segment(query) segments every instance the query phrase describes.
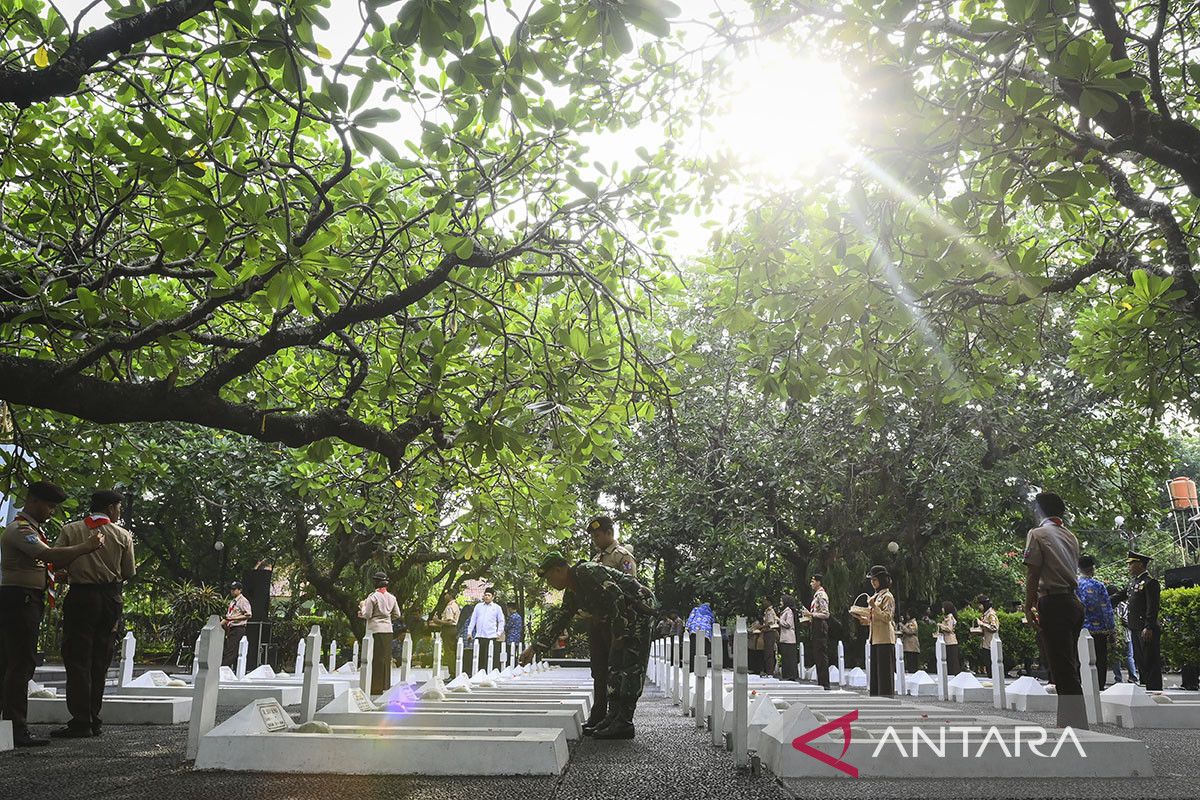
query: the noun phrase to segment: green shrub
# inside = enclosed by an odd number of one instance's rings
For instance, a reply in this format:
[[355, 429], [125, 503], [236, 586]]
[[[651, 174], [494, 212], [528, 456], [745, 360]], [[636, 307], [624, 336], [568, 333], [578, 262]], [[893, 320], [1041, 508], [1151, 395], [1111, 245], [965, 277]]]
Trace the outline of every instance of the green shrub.
[[1173, 668], [1178, 669], [1185, 665], [1200, 662], [1200, 587], [1164, 589], [1161, 594], [1160, 621], [1162, 633], [1161, 641], [1162, 655], [1165, 662]]

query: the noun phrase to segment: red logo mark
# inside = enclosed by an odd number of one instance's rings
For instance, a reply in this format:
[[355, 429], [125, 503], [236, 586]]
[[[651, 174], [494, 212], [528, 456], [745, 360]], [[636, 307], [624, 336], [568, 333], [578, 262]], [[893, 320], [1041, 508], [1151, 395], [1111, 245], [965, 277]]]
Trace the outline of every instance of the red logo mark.
[[[850, 724], [858, 719], [858, 709], [826, 723], [812, 730], [793, 740], [792, 745], [795, 749], [855, 778], [859, 777], [859, 772], [857, 768], [841, 759], [846, 753], [851, 742], [851, 731]], [[809, 742], [833, 731], [841, 729], [843, 736], [843, 748], [839, 757], [835, 757], [809, 746]]]

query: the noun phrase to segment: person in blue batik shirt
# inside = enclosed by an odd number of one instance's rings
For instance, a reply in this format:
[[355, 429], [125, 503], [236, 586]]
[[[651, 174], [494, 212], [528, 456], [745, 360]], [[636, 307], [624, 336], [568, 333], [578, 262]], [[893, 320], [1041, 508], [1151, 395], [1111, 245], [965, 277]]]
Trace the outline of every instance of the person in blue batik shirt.
[[1080, 556], [1078, 564], [1079, 576], [1076, 593], [1084, 608], [1084, 626], [1091, 634], [1095, 643], [1096, 667], [1099, 689], [1104, 688], [1107, 675], [1108, 655], [1108, 641], [1115, 627], [1114, 614], [1108, 591], [1103, 583], [1095, 578], [1095, 559], [1089, 555]]
[[694, 655], [708, 653], [707, 642], [711, 637], [714, 620], [714, 615], [708, 603], [701, 603], [690, 612], [685, 626], [686, 630], [690, 632], [692, 641], [688, 667], [689, 672], [694, 669]]
[[506, 642], [510, 644], [518, 643], [522, 641], [522, 636], [523, 620], [522, 615], [515, 610], [509, 614], [506, 624], [505, 637]]

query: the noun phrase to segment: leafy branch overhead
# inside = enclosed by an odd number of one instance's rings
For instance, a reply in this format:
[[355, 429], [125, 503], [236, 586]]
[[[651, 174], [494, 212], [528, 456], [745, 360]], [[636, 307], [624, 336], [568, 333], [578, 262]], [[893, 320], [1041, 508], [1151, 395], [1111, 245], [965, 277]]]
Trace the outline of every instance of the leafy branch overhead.
[[1200, 368], [1193, 343], [1200, 332], [1200, 278], [1197, 274], [1195, 228], [1200, 197], [1200, 126], [1196, 121], [1197, 68], [1192, 57], [1200, 26], [1196, 8], [1166, 2], [1011, 0], [958, 3], [858, 0], [842, 4], [757, 2], [753, 27], [728, 15], [715, 29], [731, 43], [773, 36], [798, 49], [818, 47], [841, 66], [855, 90], [855, 134], [845, 172], [759, 210], [725, 240], [713, 268], [740, 281], [724, 301], [730, 326], [762, 335], [755, 349], [766, 388], [797, 399], [812, 393], [827, 373], [869, 405], [890, 392], [908, 392], [930, 369], [943, 380], [948, 401], [984, 400], [1020, 365], [1037, 360], [1049, 316], [1064, 312], [1077, 322], [1070, 363], [1102, 387], [1158, 408], [1181, 401], [1197, 408]]
[[660, 1], [533, 3], [523, 12], [471, 0], [362, 2], [354, 40], [335, 54], [326, 41], [330, 0], [178, 0], [114, 9], [102, 24], [62, 18], [52, 4], [26, 0], [8, 4], [7, 61], [0, 74], [0, 234], [6, 245], [0, 256], [0, 399], [106, 423], [176, 420], [220, 428], [328, 455], [328, 438], [385, 456], [393, 468], [434, 449], [456, 446], [476, 458], [533, 443], [571, 451], [588, 448], [589, 436], [638, 414], [648, 398], [662, 391], [662, 354], [643, 347], [637, 329], [656, 314], [655, 294], [675, 281], [658, 232], [687, 202], [668, 196], [675, 179], [668, 153], [629, 169], [583, 169], [582, 134], [622, 126], [653, 112], [656, 88], [672, 74], [659, 57], [674, 6]]

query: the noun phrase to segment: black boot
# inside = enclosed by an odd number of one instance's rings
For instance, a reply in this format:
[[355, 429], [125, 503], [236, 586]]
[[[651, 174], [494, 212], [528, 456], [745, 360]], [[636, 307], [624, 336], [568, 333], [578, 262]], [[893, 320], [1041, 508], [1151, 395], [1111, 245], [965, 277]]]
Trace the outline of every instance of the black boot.
[[23, 727], [21, 728], [14, 728], [13, 732], [14, 742], [14, 746], [19, 748], [26, 747], [36, 747], [45, 746], [50, 743], [47, 739], [36, 737], [32, 735], [28, 728]]
[[591, 736], [598, 730], [604, 727], [611, 721], [606, 708], [595, 706], [588, 718], [582, 726], [582, 733], [586, 736]]
[[599, 740], [628, 740], [634, 738], [635, 730], [632, 722], [633, 712], [623, 707], [610, 704], [610, 715], [603, 725], [591, 734], [592, 738]]

